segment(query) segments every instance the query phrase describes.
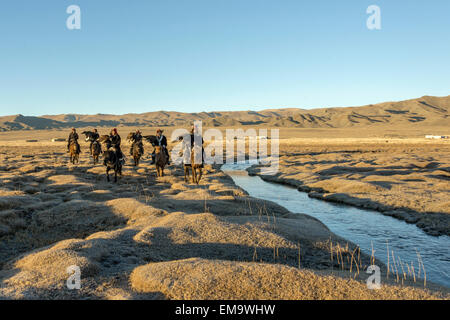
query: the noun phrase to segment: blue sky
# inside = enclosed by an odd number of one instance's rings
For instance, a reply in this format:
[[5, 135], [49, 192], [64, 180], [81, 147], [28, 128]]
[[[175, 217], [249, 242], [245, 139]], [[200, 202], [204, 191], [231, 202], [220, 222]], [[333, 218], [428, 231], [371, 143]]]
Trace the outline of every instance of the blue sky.
[[[256, 110], [287, 107], [311, 108], [333, 106], [352, 106], [431, 95], [444, 96], [450, 94], [450, 1], [380, 0], [311, 1], [291, 0], [132, 0], [125, 1], [82, 0], [0, 1], [0, 115], [17, 114], [34, 115], [68, 113], [136, 113], [160, 110], [190, 112], [236, 110]], [[81, 30], [67, 30], [66, 25], [66, 8], [73, 3], [81, 8]], [[366, 29], [367, 7], [374, 4], [381, 8], [382, 29], [374, 31]]]

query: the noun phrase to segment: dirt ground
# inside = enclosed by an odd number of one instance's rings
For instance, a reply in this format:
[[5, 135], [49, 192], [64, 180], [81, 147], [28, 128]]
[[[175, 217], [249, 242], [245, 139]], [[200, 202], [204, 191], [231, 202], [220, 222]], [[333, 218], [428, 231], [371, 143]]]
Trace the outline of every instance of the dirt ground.
[[[101, 164], [94, 166], [87, 151], [87, 144], [83, 142], [80, 165], [68, 165], [68, 155], [65, 151], [65, 143], [50, 143], [48, 138], [54, 136], [54, 132], [45, 132], [45, 139], [35, 133], [36, 143], [0, 138], [0, 299], [273, 299], [423, 299], [450, 298], [448, 289], [430, 284], [423, 290], [423, 284], [407, 279], [403, 285], [384, 278], [381, 290], [369, 290], [365, 284], [366, 275], [363, 270], [370, 264], [370, 257], [361, 253], [355, 245], [333, 234], [318, 220], [303, 214], [293, 214], [273, 203], [252, 198], [234, 184], [230, 178], [215, 167], [206, 166], [204, 178], [199, 186], [184, 182], [181, 167], [172, 165], [167, 168], [165, 177], [156, 179], [154, 167], [146, 156], [138, 168], [127, 165], [117, 184], [106, 182], [105, 169]], [[66, 268], [74, 265], [80, 266], [82, 283], [81, 290], [70, 290], [65, 286], [69, 275]], [[152, 147], [145, 145], [147, 154]]]

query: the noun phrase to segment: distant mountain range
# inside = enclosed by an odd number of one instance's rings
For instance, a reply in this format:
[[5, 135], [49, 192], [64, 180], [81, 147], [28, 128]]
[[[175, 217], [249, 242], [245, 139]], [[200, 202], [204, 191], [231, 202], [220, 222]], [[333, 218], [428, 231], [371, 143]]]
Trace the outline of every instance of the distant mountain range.
[[40, 116], [40, 117], [17, 115], [0, 117], [0, 131], [23, 130], [56, 129], [75, 127], [113, 127], [117, 126], [148, 127], [183, 126], [188, 126], [195, 120], [202, 120], [205, 127], [257, 126], [311, 128], [338, 128], [359, 127], [383, 125], [405, 125], [450, 126], [449, 110], [450, 104], [450, 96], [440, 97], [425, 96], [418, 99], [414, 99], [397, 102], [389, 102], [358, 107], [323, 108], [309, 110], [292, 108], [286, 109], [273, 109], [256, 112], [252, 111], [188, 113], [159, 111], [139, 114], [111, 115], [105, 114], [87, 115], [69, 114]]

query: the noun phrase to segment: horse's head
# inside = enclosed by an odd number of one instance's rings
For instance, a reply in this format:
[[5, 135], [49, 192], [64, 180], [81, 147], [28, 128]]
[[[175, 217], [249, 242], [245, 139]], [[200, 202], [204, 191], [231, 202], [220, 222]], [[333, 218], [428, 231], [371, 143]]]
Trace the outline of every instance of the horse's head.
[[155, 153], [161, 153], [161, 149], [162, 150], [161, 146], [155, 146]]

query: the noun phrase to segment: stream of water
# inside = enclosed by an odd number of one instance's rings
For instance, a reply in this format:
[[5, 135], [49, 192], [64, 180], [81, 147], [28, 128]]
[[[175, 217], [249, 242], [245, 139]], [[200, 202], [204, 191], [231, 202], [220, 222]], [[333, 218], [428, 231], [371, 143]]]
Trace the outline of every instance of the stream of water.
[[[373, 247], [377, 258], [387, 264], [387, 242], [390, 250], [390, 264], [392, 269], [392, 250], [399, 266], [399, 258], [404, 266], [413, 264], [416, 274], [419, 269], [418, 253], [425, 267], [427, 280], [450, 288], [450, 237], [446, 236], [437, 237], [428, 235], [415, 225], [384, 215], [375, 211], [366, 210], [346, 205], [336, 204], [308, 197], [307, 193], [299, 191], [295, 188], [279, 184], [267, 182], [256, 176], [248, 176], [246, 169], [252, 164], [246, 163], [237, 163], [235, 164], [224, 164], [221, 169], [232, 177], [236, 185], [248, 192], [250, 196], [275, 202], [294, 213], [304, 213], [319, 219], [323, 223], [334, 233], [360, 246], [361, 250], [370, 255]], [[421, 278], [423, 278], [423, 270], [421, 270]]]

